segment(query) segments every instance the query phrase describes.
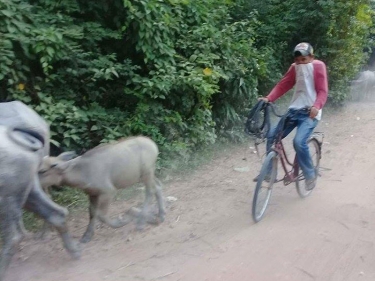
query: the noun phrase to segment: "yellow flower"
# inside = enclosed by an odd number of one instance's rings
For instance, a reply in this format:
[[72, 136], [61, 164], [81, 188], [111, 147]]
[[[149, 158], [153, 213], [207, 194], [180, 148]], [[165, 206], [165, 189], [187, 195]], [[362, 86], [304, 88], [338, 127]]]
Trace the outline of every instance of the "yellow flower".
[[25, 84], [21, 83], [19, 83], [17, 87], [19, 90], [24, 90], [25, 88]]
[[207, 67], [203, 70], [204, 75], [208, 76], [212, 75], [212, 69]]

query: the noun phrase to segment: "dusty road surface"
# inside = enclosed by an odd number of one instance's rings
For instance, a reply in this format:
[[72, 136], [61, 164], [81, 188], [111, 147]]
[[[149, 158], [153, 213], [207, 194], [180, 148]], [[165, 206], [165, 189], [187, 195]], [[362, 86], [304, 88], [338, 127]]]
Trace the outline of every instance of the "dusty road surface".
[[[223, 151], [219, 157], [190, 176], [170, 181], [165, 187], [165, 196], [173, 196], [178, 200], [169, 204], [166, 222], [158, 226], [149, 226], [142, 232], [136, 232], [134, 224], [115, 230], [99, 226], [92, 242], [83, 246], [83, 255], [79, 261], [72, 261], [62, 247], [59, 238], [55, 236], [44, 242], [29, 239], [23, 242], [11, 265], [7, 275], [6, 281], [87, 281], [117, 280], [214, 281], [218, 280], [233, 281], [254, 280], [258, 281], [279, 280], [307, 281], [314, 280], [350, 281], [357, 280], [375, 281], [375, 103], [358, 103], [349, 105], [337, 112], [324, 115], [318, 129], [325, 132], [321, 175], [316, 188], [308, 198], [300, 200], [293, 184], [285, 187], [280, 184], [276, 185], [269, 208], [263, 220], [257, 224], [252, 223], [250, 210], [254, 185], [251, 180], [259, 170], [261, 164], [248, 145], [233, 150]], [[75, 238], [81, 236], [87, 223], [87, 212], [72, 214], [69, 224]], [[110, 211], [115, 215], [142, 200], [141, 195], [127, 202], [115, 202]]]

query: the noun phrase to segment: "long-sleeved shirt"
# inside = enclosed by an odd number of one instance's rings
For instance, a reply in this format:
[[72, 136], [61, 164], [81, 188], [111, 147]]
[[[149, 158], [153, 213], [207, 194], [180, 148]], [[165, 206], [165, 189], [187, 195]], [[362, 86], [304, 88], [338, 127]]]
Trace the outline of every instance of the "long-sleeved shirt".
[[[328, 94], [328, 82], [327, 75], [326, 66], [323, 61], [317, 60], [313, 60], [311, 64], [313, 65], [314, 83], [316, 94], [315, 100], [312, 105], [308, 106], [313, 106], [320, 110], [325, 104], [327, 100]], [[270, 102], [273, 102], [290, 90], [295, 86], [296, 82], [296, 65], [294, 62], [290, 67], [286, 73], [276, 86], [275, 86], [267, 97]]]

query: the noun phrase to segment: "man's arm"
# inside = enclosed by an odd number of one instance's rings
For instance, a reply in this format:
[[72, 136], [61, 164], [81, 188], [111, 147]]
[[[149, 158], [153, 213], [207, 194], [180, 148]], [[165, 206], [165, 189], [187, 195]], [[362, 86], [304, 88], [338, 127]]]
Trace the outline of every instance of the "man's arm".
[[279, 98], [291, 89], [292, 89], [295, 84], [296, 80], [296, 75], [295, 66], [293, 63], [283, 77], [272, 90], [268, 96], [267, 97], [268, 101], [273, 102]]
[[318, 109], [321, 109], [325, 104], [327, 100], [328, 94], [328, 81], [326, 67], [324, 63], [325, 62], [319, 61], [314, 65], [315, 88], [317, 93], [317, 97], [315, 102], [313, 106]]

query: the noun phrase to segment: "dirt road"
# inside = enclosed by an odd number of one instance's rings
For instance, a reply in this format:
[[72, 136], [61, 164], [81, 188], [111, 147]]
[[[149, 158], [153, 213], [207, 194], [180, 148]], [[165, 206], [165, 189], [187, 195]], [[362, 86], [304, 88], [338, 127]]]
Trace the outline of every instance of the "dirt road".
[[[83, 255], [79, 261], [72, 261], [62, 247], [59, 238], [55, 236], [45, 242], [30, 239], [22, 243], [20, 251], [14, 258], [7, 275], [7, 281], [87, 281], [117, 280], [208, 281], [225, 280], [235, 281], [252, 280], [260, 281], [277, 280], [307, 281], [314, 280], [350, 281], [357, 280], [375, 280], [375, 115], [375, 103], [359, 103], [349, 105], [338, 112], [324, 115], [318, 129], [326, 133], [321, 165], [324, 169], [315, 190], [307, 199], [299, 199], [294, 184], [286, 187], [277, 184], [271, 199], [271, 204], [263, 220], [257, 224], [252, 223], [250, 209], [254, 185], [250, 180], [259, 172], [260, 162], [248, 146], [226, 151], [218, 158], [189, 177], [172, 181], [165, 186], [165, 196], [173, 196], [178, 200], [170, 203], [166, 221], [158, 226], [151, 226], [141, 233], [134, 231], [134, 224], [115, 230], [104, 227], [98, 229], [93, 241], [83, 247]], [[81, 236], [87, 223], [87, 212], [80, 215], [74, 214], [69, 224], [75, 237]], [[138, 197], [128, 202], [117, 202], [111, 207], [113, 215], [127, 209], [142, 198]]]

